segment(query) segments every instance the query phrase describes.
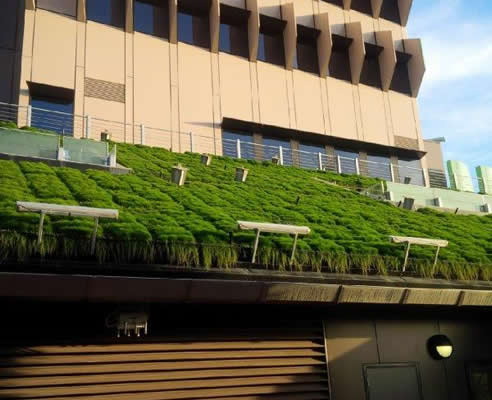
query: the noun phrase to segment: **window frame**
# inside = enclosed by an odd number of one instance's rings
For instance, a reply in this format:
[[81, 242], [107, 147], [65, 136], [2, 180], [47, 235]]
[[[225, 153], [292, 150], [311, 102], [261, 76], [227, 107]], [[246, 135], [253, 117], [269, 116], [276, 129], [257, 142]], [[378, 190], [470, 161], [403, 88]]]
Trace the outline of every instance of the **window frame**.
[[[230, 6], [226, 4], [220, 3], [220, 10], [219, 33], [219, 52], [229, 54], [243, 58], [250, 59], [249, 48], [249, 32], [248, 23], [251, 13], [249, 10]], [[243, 35], [244, 42], [242, 44], [243, 46], [236, 49], [232, 44], [231, 36], [233, 28]], [[230, 49], [225, 49], [222, 47], [223, 33], [222, 26], [228, 26], [229, 32], [229, 45]]]
[[[319, 36], [322, 32], [317, 29], [298, 24], [297, 27], [297, 32], [298, 32], [296, 44], [296, 51], [294, 63], [293, 68], [307, 73], [314, 74], [319, 76], [321, 72], [319, 66], [319, 56], [318, 52], [317, 43]], [[315, 60], [309, 60], [314, 61], [312, 69], [306, 67], [307, 63], [301, 66], [299, 62], [300, 56], [299, 51], [300, 45], [307, 47], [314, 51], [315, 56]]]
[[[133, 28], [135, 32], [137, 32], [169, 41], [170, 35], [170, 23], [169, 4], [168, 0], [165, 0], [163, 5], [153, 0], [133, 0]], [[137, 29], [137, 3], [142, 4], [146, 4], [153, 8], [152, 16], [153, 20], [152, 33], [149, 32], [142, 29]], [[155, 24], [155, 14], [156, 10], [166, 10], [162, 11], [162, 20], [167, 22], [163, 28], [162, 32], [157, 32]]]
[[[283, 20], [260, 14], [260, 30], [258, 38], [258, 48], [257, 61], [259, 61], [286, 68], [286, 57], [284, 39], [284, 32], [287, 22]], [[280, 48], [282, 52], [278, 54], [280, 60], [275, 60], [267, 50], [265, 40], [266, 36], [277, 41], [278, 41], [277, 46], [271, 46]], [[263, 49], [264, 57], [260, 56], [260, 49]]]
[[[197, 3], [190, 2], [189, 0], [178, 0], [177, 19], [177, 38], [179, 42], [209, 50], [211, 49], [210, 24], [210, 18], [209, 13], [211, 5], [211, 2], [200, 3], [200, 6], [197, 6]], [[200, 43], [195, 40], [194, 30], [195, 24], [195, 18], [199, 18], [201, 20], [206, 21], [207, 27], [207, 42]], [[183, 40], [183, 38], [180, 34], [180, 28], [183, 24], [180, 24], [180, 15], [185, 15], [191, 18], [191, 41], [187, 40]]]

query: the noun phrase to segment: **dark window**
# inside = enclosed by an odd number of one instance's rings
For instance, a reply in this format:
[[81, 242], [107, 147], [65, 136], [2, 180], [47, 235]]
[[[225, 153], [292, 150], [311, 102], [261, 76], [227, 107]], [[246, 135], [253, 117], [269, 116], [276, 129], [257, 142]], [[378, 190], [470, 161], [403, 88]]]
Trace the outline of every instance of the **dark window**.
[[125, 0], [86, 0], [87, 12], [87, 20], [93, 21], [108, 25], [114, 26], [122, 29], [125, 25]]
[[285, 22], [268, 16], [260, 15], [260, 31], [258, 47], [258, 60], [281, 66], [285, 66], [285, 59], [284, 46], [283, 31], [285, 27]]
[[[270, 160], [274, 158], [274, 157], [278, 157], [282, 154], [283, 161], [283, 165], [293, 165], [293, 161], [291, 145], [290, 140], [265, 137], [263, 139], [263, 144], [264, 160]], [[282, 149], [282, 153], [279, 150]]]
[[330, 59], [329, 68], [329, 76], [334, 78], [352, 82], [351, 74], [349, 54], [348, 52], [349, 48], [352, 43], [352, 39], [337, 35], [333, 34], [333, 43], [332, 54]]
[[408, 62], [411, 57], [411, 55], [397, 51], [397, 62], [394, 74], [392, 80], [390, 88], [391, 90], [405, 94], [410, 95], [412, 94], [410, 85], [408, 69]]
[[77, 0], [37, 0], [37, 5], [36, 3], [37, 8], [38, 8], [58, 13], [70, 16], [75, 17], [77, 12]]
[[347, 174], [357, 174], [357, 161], [360, 157], [359, 153], [355, 151], [343, 149], [335, 149], [335, 154], [337, 157], [337, 164], [339, 161], [339, 172]]
[[236, 8], [221, 4], [220, 29], [220, 35], [219, 50], [225, 52], [247, 58], [249, 57], [248, 26], [248, 21], [249, 13], [247, 10]]
[[169, 6], [167, 1], [145, 0], [135, 0], [134, 5], [134, 29], [135, 31], [151, 35], [167, 39], [169, 38]]
[[364, 367], [364, 373], [367, 396], [367, 400], [392, 400], [396, 399], [403, 400], [422, 400], [422, 392], [420, 375], [416, 364], [398, 364], [390, 365], [381, 364], [377, 365]]
[[395, 178], [401, 183], [405, 183], [406, 178], [410, 178], [410, 183], [416, 185], [424, 186], [424, 177], [420, 159], [398, 158], [398, 167], [394, 174], [396, 174]]
[[401, 20], [400, 15], [398, 4], [398, 0], [384, 0], [382, 6], [380, 16], [382, 18], [389, 20], [398, 24], [401, 24]]
[[188, 0], [181, 0], [178, 5], [178, 40], [182, 42], [210, 49], [210, 34], [209, 15], [210, 3], [206, 1], [204, 2], [195, 2]]
[[319, 74], [319, 66], [317, 48], [317, 39], [320, 33], [318, 30], [306, 27], [302, 25], [298, 25], [297, 48], [294, 64], [294, 68], [307, 72]]
[[73, 103], [74, 95], [72, 90], [28, 82], [29, 86], [31, 100], [30, 105], [32, 106], [31, 123], [32, 127], [53, 131], [67, 135], [72, 135], [73, 129]]
[[343, 8], [344, 7], [343, 2], [343, 0], [321, 0], [327, 3], [333, 4]]
[[322, 166], [326, 164], [326, 150], [324, 146], [315, 144], [299, 143], [299, 152], [295, 152], [294, 156], [296, 164], [304, 168], [308, 168], [317, 169], [320, 167], [320, 153], [321, 155], [321, 162]]
[[369, 43], [365, 43], [366, 51], [366, 56], [363, 65], [360, 81], [363, 84], [382, 89], [381, 81], [379, 61], [379, 55], [383, 49], [382, 47]]
[[355, 10], [368, 15], [372, 15], [372, 9], [371, 0], [352, 0], [351, 5], [351, 9]]
[[253, 135], [248, 133], [243, 132], [239, 132], [223, 131], [222, 138], [223, 151], [223, 155], [235, 158], [238, 158], [240, 152], [241, 159], [255, 159], [255, 147], [253, 137]]
[[371, 177], [383, 179], [388, 181], [392, 180], [390, 157], [385, 155], [377, 154], [367, 154], [367, 161], [361, 161], [361, 170], [363, 164], [365, 169], [365, 174]]

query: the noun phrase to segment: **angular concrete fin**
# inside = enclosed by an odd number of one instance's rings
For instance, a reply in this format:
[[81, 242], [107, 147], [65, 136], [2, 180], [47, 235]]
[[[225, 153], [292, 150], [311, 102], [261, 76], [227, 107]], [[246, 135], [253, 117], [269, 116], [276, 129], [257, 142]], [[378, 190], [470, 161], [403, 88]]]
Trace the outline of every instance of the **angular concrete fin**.
[[349, 51], [350, 65], [351, 69], [352, 81], [353, 84], [359, 84], [362, 70], [366, 53], [365, 48], [362, 31], [362, 26], [360, 22], [354, 22], [346, 24], [346, 28], [347, 36], [353, 40], [350, 46]]
[[209, 14], [210, 33], [211, 45], [211, 52], [215, 53], [219, 53], [219, 46], [220, 24], [220, 0], [211, 0], [211, 6]]
[[351, 6], [352, 0], [343, 0], [343, 6], [345, 10], [350, 10]]
[[259, 11], [258, 0], [246, 0], [247, 9], [251, 12], [248, 23], [249, 54], [251, 62], [256, 62], [257, 58], [258, 47], [259, 33], [260, 24]]
[[26, 0], [26, 2], [25, 6], [26, 10], [35, 10], [36, 8], [35, 0]]
[[426, 68], [425, 65], [422, 47], [420, 39], [404, 39], [403, 44], [406, 52], [412, 56], [408, 62], [408, 70], [412, 97], [417, 97], [422, 83]]
[[286, 26], [284, 30], [284, 40], [285, 56], [286, 70], [292, 70], [293, 68], [294, 60], [296, 55], [297, 37], [297, 29], [296, 18], [295, 14], [294, 3], [291, 2], [281, 5], [282, 19], [286, 22]]
[[133, 33], [134, 31], [134, 1], [132, 0], [126, 0], [126, 4], [125, 11], [126, 9], [125, 16], [125, 31], [128, 33]]
[[77, 5], [77, 21], [81, 22], [85, 22], [87, 21], [86, 8], [86, 0], [78, 0]]
[[373, 15], [374, 18], [378, 19], [380, 16], [381, 11], [383, 2], [383, 0], [371, 0], [371, 4]]
[[377, 45], [381, 46], [384, 48], [379, 57], [380, 70], [382, 87], [383, 91], [388, 91], [391, 85], [392, 79], [396, 68], [397, 60], [394, 42], [392, 34], [392, 31], [381, 31], [375, 33]]
[[332, 51], [333, 43], [332, 38], [332, 34], [330, 26], [328, 13], [324, 13], [320, 14], [315, 14], [315, 27], [322, 33], [318, 36], [317, 45], [318, 53], [319, 69], [321, 78], [325, 78], [328, 74], [328, 69]]
[[399, 7], [401, 24], [402, 26], [406, 26], [408, 21], [409, 16], [412, 6], [413, 0], [398, 0], [398, 5]]
[[176, 44], [178, 42], [177, 25], [177, 8], [178, 10], [177, 4], [177, 0], [169, 0], [169, 38], [170, 43]]

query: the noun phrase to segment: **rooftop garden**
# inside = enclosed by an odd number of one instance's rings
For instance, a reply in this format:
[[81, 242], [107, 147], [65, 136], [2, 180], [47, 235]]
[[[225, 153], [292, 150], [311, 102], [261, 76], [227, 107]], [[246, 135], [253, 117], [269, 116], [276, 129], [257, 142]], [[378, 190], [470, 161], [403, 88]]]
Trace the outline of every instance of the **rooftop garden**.
[[[359, 194], [357, 190], [377, 184], [376, 180], [354, 176], [347, 176], [251, 161], [214, 157], [210, 166], [202, 165], [198, 154], [176, 154], [163, 149], [123, 144], [118, 144], [118, 163], [133, 169], [131, 175], [117, 176], [101, 171], [51, 167], [43, 163], [0, 161], [0, 262], [45, 259], [93, 260], [102, 263], [165, 264], [201, 268], [232, 268], [249, 265], [255, 233], [237, 230], [237, 220], [309, 226], [312, 231], [310, 235], [299, 239], [297, 252], [293, 265], [289, 261], [293, 239], [286, 235], [262, 234], [256, 267], [279, 270], [376, 274], [399, 274], [403, 263], [405, 246], [390, 243], [389, 235], [423, 237], [449, 240], [449, 247], [441, 251], [438, 265], [433, 267], [435, 249], [413, 247], [407, 273], [425, 277], [441, 277], [447, 279], [492, 279], [492, 216], [483, 217], [446, 214], [427, 209], [410, 212]], [[42, 246], [36, 244], [39, 215], [16, 212], [15, 204], [17, 200], [120, 209], [120, 219], [116, 221], [100, 221], [96, 254], [90, 255], [90, 239], [94, 222], [89, 219], [46, 216]], [[172, 167], [179, 163], [189, 169], [186, 185], [179, 187], [170, 181]], [[238, 165], [250, 169], [246, 183], [235, 182], [235, 169]]]

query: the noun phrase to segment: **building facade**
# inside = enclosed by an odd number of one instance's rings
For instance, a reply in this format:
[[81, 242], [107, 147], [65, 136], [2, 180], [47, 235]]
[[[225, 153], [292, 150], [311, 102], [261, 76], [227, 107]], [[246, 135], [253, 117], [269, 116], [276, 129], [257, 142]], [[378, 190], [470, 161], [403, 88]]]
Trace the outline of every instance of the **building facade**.
[[[408, 38], [406, 28], [412, 0], [202, 0], [99, 0], [29, 0], [24, 2], [7, 1], [9, 14], [20, 14], [21, 23], [11, 29], [9, 46], [15, 48], [14, 36], [21, 45], [11, 69], [12, 83], [2, 89], [5, 102], [74, 114], [74, 118], [63, 122], [63, 132], [99, 140], [102, 131], [110, 131], [112, 140], [170, 148], [175, 151], [191, 151], [237, 156], [240, 151], [235, 144], [238, 139], [243, 143], [242, 157], [258, 158], [255, 145], [283, 147], [285, 165], [299, 162], [288, 152], [303, 151], [379, 163], [390, 163], [404, 167], [444, 170], [439, 147], [425, 142], [422, 135], [416, 98], [425, 72], [425, 68], [420, 40]], [[32, 115], [32, 121], [44, 127], [41, 115]], [[420, 183], [429, 185], [429, 176], [423, 176]], [[356, 172], [350, 165], [340, 172]]]

